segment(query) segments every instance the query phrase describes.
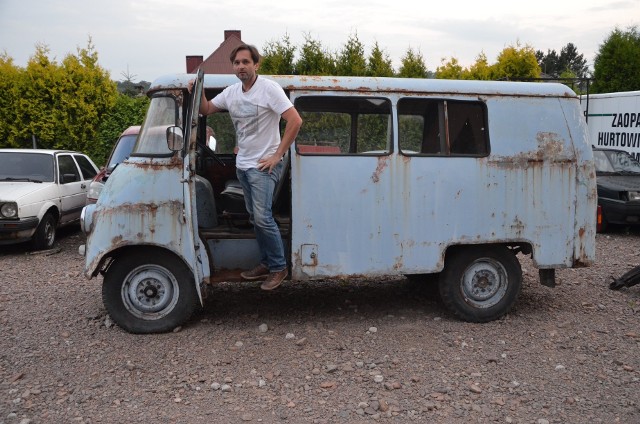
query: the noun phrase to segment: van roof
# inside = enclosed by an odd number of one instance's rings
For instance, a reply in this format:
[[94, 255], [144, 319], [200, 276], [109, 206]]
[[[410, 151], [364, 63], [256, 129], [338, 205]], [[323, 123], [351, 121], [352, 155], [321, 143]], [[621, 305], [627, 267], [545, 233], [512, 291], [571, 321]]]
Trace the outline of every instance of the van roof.
[[[299, 76], [285, 75], [260, 75], [275, 81], [287, 90], [340, 91], [379, 92], [396, 92], [459, 95], [492, 95], [546, 97], [578, 97], [571, 89], [559, 83], [521, 82], [462, 80], [424, 79], [378, 77]], [[164, 89], [182, 89], [186, 87], [189, 81], [195, 78], [195, 74], [174, 74], [157, 78], [150, 86], [148, 93]], [[206, 74], [204, 78], [205, 88], [223, 88], [238, 82], [236, 75]]]

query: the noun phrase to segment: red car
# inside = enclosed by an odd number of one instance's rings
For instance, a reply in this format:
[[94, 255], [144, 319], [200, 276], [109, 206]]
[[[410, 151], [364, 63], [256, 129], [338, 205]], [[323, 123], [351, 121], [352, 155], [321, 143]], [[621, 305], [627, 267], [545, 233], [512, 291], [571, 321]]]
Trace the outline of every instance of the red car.
[[128, 158], [132, 151], [140, 131], [140, 126], [130, 126], [120, 135], [114, 146], [107, 162], [106, 166], [102, 168], [92, 181], [87, 192], [86, 204], [96, 203], [99, 195], [106, 181], [111, 173], [117, 165]]

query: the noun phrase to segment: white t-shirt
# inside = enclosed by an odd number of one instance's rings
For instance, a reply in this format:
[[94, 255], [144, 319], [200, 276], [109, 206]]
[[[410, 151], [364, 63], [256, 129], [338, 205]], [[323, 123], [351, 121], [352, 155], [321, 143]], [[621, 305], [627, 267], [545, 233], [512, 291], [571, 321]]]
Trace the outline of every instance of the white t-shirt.
[[282, 114], [293, 106], [282, 88], [275, 82], [266, 78], [259, 76], [249, 91], [244, 94], [241, 81], [228, 87], [212, 100], [215, 107], [228, 110], [236, 131], [239, 150], [236, 159], [236, 168], [243, 170], [257, 167], [258, 162], [261, 158], [273, 155], [276, 151], [281, 141], [279, 123]]

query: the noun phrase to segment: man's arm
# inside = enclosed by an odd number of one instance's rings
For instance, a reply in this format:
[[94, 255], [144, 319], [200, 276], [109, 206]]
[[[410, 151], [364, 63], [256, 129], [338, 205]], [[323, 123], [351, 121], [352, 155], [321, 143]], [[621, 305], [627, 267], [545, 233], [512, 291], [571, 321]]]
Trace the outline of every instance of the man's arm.
[[267, 158], [259, 160], [258, 165], [258, 169], [263, 170], [268, 168], [270, 173], [273, 168], [281, 159], [289, 149], [296, 137], [302, 124], [302, 119], [297, 111], [295, 107], [291, 107], [282, 114], [282, 118], [286, 121], [285, 130], [281, 140], [281, 142], [275, 154]]
[[222, 109], [218, 108], [214, 105], [212, 101], [207, 100], [203, 90], [202, 94], [202, 98], [200, 104], [199, 113], [206, 116], [207, 115], [221, 111]]

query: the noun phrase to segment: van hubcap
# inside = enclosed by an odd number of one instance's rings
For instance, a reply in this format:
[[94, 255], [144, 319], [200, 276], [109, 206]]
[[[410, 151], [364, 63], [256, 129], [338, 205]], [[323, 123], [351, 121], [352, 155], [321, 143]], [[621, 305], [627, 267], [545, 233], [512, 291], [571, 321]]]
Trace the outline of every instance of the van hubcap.
[[156, 319], [169, 313], [174, 307], [178, 299], [179, 290], [177, 281], [173, 275], [166, 268], [156, 265], [145, 265], [132, 270], [127, 276], [121, 290], [123, 302], [128, 311], [138, 317], [148, 319]]
[[504, 296], [506, 292], [508, 284], [507, 272], [499, 262], [489, 258], [482, 258], [472, 263], [465, 271], [462, 278], [462, 290], [466, 301], [474, 306], [482, 308], [488, 308], [498, 303]]

